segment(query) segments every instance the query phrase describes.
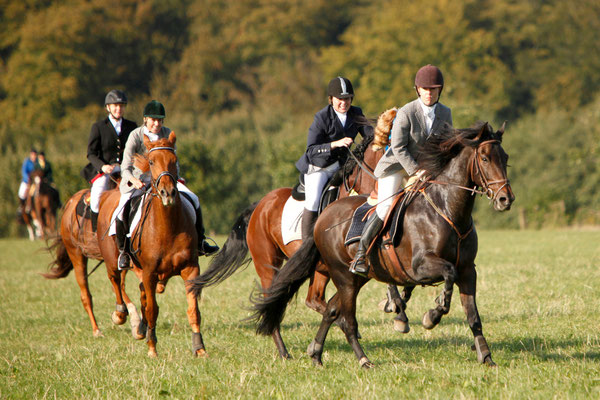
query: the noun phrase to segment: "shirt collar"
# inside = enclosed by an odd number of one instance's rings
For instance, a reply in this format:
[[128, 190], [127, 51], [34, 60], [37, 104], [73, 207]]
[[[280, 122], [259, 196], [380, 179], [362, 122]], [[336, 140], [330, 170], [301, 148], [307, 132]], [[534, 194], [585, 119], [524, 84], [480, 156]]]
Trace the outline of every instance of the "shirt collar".
[[420, 104], [424, 114], [427, 117], [434, 119], [435, 115], [435, 111], [437, 104], [437, 103], [432, 106], [429, 106], [425, 105], [421, 99], [422, 98], [418, 98], [418, 100]]

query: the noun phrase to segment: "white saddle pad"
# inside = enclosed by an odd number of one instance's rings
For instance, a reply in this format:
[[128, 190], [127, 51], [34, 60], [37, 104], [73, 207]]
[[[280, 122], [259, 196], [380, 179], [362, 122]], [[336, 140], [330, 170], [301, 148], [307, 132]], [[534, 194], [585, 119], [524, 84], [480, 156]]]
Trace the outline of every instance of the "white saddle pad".
[[304, 201], [297, 201], [290, 196], [284, 206], [281, 219], [282, 223], [281, 229], [282, 235], [283, 243], [287, 244], [295, 240], [301, 240], [301, 221], [304, 208]]
[[[181, 196], [185, 212], [188, 214], [190, 220], [195, 224], [196, 218], [196, 213], [193, 205], [190, 201], [186, 196]], [[131, 237], [132, 232], [134, 231], [140, 221], [142, 206], [138, 207], [130, 225], [130, 230], [126, 236]], [[112, 214], [111, 223], [109, 231], [109, 236], [112, 236], [116, 234], [116, 224], [114, 223], [118, 213], [118, 209], [115, 209]], [[147, 194], [143, 194], [140, 205], [142, 205], [146, 199]]]

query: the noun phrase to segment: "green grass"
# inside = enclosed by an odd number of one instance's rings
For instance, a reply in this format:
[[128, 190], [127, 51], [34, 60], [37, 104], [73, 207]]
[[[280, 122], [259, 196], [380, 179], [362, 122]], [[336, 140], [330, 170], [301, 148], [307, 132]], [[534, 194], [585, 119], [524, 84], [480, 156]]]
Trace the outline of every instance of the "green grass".
[[[282, 333], [294, 360], [280, 361], [271, 338], [257, 336], [249, 323], [241, 321], [250, 314], [248, 297], [257, 279], [252, 266], [217, 287], [206, 290], [201, 301], [202, 330], [209, 357], [195, 360], [191, 355], [191, 343], [182, 280], [177, 277], [171, 280], [164, 294], [159, 295], [158, 359], [148, 359], [146, 342], [132, 339], [128, 326], [113, 326], [110, 319], [115, 300], [103, 266], [89, 278], [97, 317], [105, 337], [93, 339], [90, 324], [81, 304], [78, 287], [72, 274], [59, 281], [48, 281], [39, 276], [49, 261], [49, 255], [36, 251], [42, 244], [16, 240], [0, 240], [0, 398], [121, 398], [320, 398], [324, 399], [451, 398], [547, 399], [552, 398], [600, 398], [600, 231], [481, 231], [478, 259], [478, 303], [485, 334], [498, 368], [482, 367], [471, 350], [472, 338], [456, 289], [451, 311], [434, 330], [428, 331], [419, 326], [423, 312], [432, 307], [439, 288], [416, 288], [407, 310], [412, 329], [406, 336], [392, 331], [392, 316], [376, 309], [384, 295], [386, 286], [372, 281], [360, 293], [358, 314], [361, 342], [376, 368], [362, 371], [341, 331], [333, 326], [325, 344], [324, 368], [314, 367], [305, 351], [315, 334], [321, 318], [304, 306], [305, 285], [284, 319]], [[136, 279], [129, 273], [128, 291], [139, 305]]]

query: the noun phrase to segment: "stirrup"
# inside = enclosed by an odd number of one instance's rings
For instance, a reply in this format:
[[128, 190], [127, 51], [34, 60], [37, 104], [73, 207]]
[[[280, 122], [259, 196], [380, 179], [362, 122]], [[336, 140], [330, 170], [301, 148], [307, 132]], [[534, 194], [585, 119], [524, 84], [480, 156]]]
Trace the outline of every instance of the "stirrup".
[[209, 244], [206, 240], [202, 240], [199, 246], [198, 251], [199, 256], [209, 256], [215, 253], [220, 249], [218, 245], [214, 245]]
[[362, 256], [356, 258], [351, 264], [349, 268], [349, 271], [354, 274], [357, 275], [367, 278], [368, 276], [369, 268], [365, 261], [366, 255], [362, 255]]
[[131, 260], [129, 255], [124, 249], [122, 252], [121, 250], [118, 259], [118, 270], [128, 270], [132, 269], [131, 264]]

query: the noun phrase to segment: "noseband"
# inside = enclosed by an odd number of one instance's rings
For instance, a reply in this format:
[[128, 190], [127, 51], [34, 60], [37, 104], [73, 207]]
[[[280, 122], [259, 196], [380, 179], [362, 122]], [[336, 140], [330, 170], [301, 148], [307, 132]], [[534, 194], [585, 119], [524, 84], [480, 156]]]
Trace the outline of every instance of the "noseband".
[[[171, 178], [175, 186], [177, 185], [177, 179], [174, 175], [167, 171], [162, 171], [158, 176], [152, 183], [152, 185], [156, 192], [158, 192], [158, 188], [157, 187], [162, 177], [167, 176]], [[150, 153], [156, 150], [166, 150], [175, 153], [175, 149], [171, 147], [156, 147], [149, 150], [148, 153]]]
[[[471, 162], [470, 169], [471, 176], [472, 180], [477, 174], [481, 177], [481, 185], [484, 193], [488, 199], [494, 201], [502, 189], [509, 184], [509, 180], [506, 178], [499, 180], [489, 181], [482, 169], [479, 154], [479, 150], [483, 145], [488, 144], [497, 144], [501, 143], [500, 140], [489, 140], [482, 142], [476, 147], [473, 158]], [[492, 185], [500, 185], [500, 187], [495, 191], [490, 187]]]

